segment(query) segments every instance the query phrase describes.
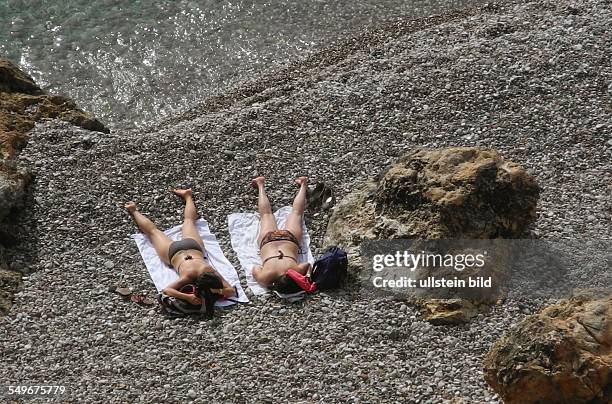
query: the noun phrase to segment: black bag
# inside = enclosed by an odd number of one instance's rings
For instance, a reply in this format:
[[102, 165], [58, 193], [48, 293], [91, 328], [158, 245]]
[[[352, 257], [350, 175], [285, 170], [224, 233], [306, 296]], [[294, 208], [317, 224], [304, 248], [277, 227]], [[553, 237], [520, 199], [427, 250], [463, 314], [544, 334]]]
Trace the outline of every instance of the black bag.
[[346, 279], [348, 263], [347, 255], [345, 251], [335, 246], [334, 246], [327, 249], [319, 259], [314, 263], [311, 276], [313, 282], [315, 282], [318, 290], [327, 290], [339, 288]]

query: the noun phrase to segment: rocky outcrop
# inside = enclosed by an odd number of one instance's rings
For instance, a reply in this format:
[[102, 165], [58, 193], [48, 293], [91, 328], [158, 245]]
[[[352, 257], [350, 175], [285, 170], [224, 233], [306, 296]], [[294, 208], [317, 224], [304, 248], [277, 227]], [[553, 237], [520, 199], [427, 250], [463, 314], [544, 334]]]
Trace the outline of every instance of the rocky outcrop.
[[496, 151], [464, 147], [441, 149], [418, 149], [404, 156], [394, 165], [377, 178], [368, 182], [346, 197], [338, 206], [336, 212], [330, 220], [326, 236], [328, 241], [350, 246], [367, 239], [404, 238], [438, 239], [451, 238], [475, 239], [506, 238], [518, 237], [536, 217], [536, 207], [539, 190], [534, 178], [519, 165], [504, 160]]
[[10, 159], [25, 145], [27, 134], [38, 120], [56, 118], [69, 122], [89, 130], [107, 133], [110, 131], [99, 121], [78, 108], [74, 102], [66, 97], [46, 94], [41, 90], [31, 78], [8, 60], [0, 59], [0, 145], [4, 159]]
[[[417, 149], [401, 158], [397, 163], [344, 198], [337, 206], [328, 226], [325, 238], [325, 245], [340, 245], [347, 249], [351, 271], [359, 272], [363, 265], [359, 246], [365, 241], [378, 240], [407, 239], [439, 240], [444, 239], [481, 239], [514, 238], [520, 236], [535, 219], [539, 188], [534, 178], [521, 166], [503, 159], [496, 151], [476, 148], [455, 147], [443, 149]], [[422, 306], [427, 317], [437, 324], [462, 322], [468, 319], [475, 313], [474, 305], [495, 302], [499, 296], [489, 296], [488, 301], [458, 302], [430, 301]], [[494, 268], [493, 274], [499, 283], [503, 274], [498, 268]], [[502, 256], [490, 257], [491, 261], [502, 260]], [[476, 275], [465, 271], [463, 275]], [[420, 276], [430, 276], [427, 272]]]
[[[0, 59], [0, 150], [2, 157], [0, 161], [0, 222], [14, 209], [19, 209], [21, 204], [30, 175], [27, 168], [19, 167], [16, 161], [17, 155], [27, 142], [29, 132], [34, 127], [35, 123], [44, 119], [60, 119], [89, 130], [107, 133], [110, 132], [102, 123], [77, 107], [73, 101], [63, 96], [49, 95], [37, 86], [33, 79], [8, 60]], [[3, 268], [0, 272], [0, 314], [10, 306], [10, 290], [13, 290], [19, 277]], [[0, 254], [0, 267], [6, 268], [3, 258]]]
[[606, 297], [594, 298], [580, 297], [562, 301], [547, 308], [538, 314], [527, 317], [518, 327], [507, 334], [493, 346], [485, 359], [484, 365], [485, 377], [490, 386], [508, 403], [612, 403], [612, 295]]
[[39, 88], [30, 76], [20, 70], [16, 65], [5, 59], [0, 59], [0, 92], [7, 93], [21, 93], [35, 95], [42, 95], [43, 91]]

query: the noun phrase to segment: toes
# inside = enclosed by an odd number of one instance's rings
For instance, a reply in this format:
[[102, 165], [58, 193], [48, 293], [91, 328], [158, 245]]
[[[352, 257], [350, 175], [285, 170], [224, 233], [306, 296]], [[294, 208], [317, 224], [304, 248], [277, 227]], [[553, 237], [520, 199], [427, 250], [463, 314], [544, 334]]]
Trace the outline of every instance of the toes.
[[183, 196], [192, 194], [192, 189], [190, 188], [184, 189], [176, 188], [172, 190], [173, 193], [179, 196], [183, 197]]
[[257, 186], [265, 183], [265, 177], [261, 176], [254, 178], [251, 181], [251, 185], [253, 186]]

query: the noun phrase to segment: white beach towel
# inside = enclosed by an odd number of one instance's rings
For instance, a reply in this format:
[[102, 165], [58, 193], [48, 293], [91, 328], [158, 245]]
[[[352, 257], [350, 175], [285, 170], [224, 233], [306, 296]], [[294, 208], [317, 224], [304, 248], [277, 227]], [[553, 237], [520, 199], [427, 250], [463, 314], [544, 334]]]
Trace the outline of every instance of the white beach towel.
[[[228, 216], [228, 227], [230, 234], [232, 247], [236, 253], [242, 268], [246, 275], [248, 288], [249, 287], [254, 295], [263, 295], [269, 291], [257, 283], [252, 274], [252, 267], [262, 263], [259, 253], [259, 247], [257, 241], [260, 228], [260, 217], [258, 213], [244, 212], [246, 213], [233, 213]], [[313, 265], [314, 259], [310, 249], [310, 239], [304, 222], [302, 219], [302, 227], [303, 235], [300, 246], [300, 253], [298, 256], [298, 263], [309, 262]], [[276, 211], [274, 214], [279, 229], [283, 229], [288, 215], [291, 210], [291, 206], [285, 206]], [[292, 294], [288, 295], [278, 294], [282, 297], [290, 300], [294, 300], [296, 296], [303, 295], [304, 291], [297, 294]]]
[[[211, 233], [207, 222], [203, 219], [199, 219], [196, 223], [196, 227], [204, 243], [208, 257], [208, 261], [230, 285], [238, 287], [238, 298], [232, 299], [245, 303], [249, 301], [242, 287], [237, 273], [235, 269], [223, 253], [220, 247], [215, 235]], [[150, 276], [159, 292], [171, 283], [178, 279], [178, 274], [171, 268], [162, 262], [147, 236], [139, 233], [131, 236], [135, 241], [144, 261]], [[174, 241], [181, 240], [181, 226], [179, 225], [163, 232]], [[221, 307], [234, 304], [234, 302], [225, 300], [216, 302], [217, 306]]]

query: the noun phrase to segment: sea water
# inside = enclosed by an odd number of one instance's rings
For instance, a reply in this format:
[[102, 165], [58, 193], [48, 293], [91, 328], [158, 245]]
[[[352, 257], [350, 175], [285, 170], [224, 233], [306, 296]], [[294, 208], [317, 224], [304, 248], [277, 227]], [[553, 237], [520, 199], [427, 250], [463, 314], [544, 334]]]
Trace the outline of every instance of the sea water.
[[6, 57], [19, 64], [47, 91], [67, 95], [111, 127], [133, 127], [149, 123], [187, 108], [235, 83], [267, 70], [278, 68], [289, 61], [302, 57], [335, 40], [369, 26], [402, 18], [412, 18], [441, 13], [445, 10], [482, 3], [478, 1], [429, 0], [425, 1], [374, 0], [260, 0], [240, 1], [205, 0], [0, 0], [0, 57]]

